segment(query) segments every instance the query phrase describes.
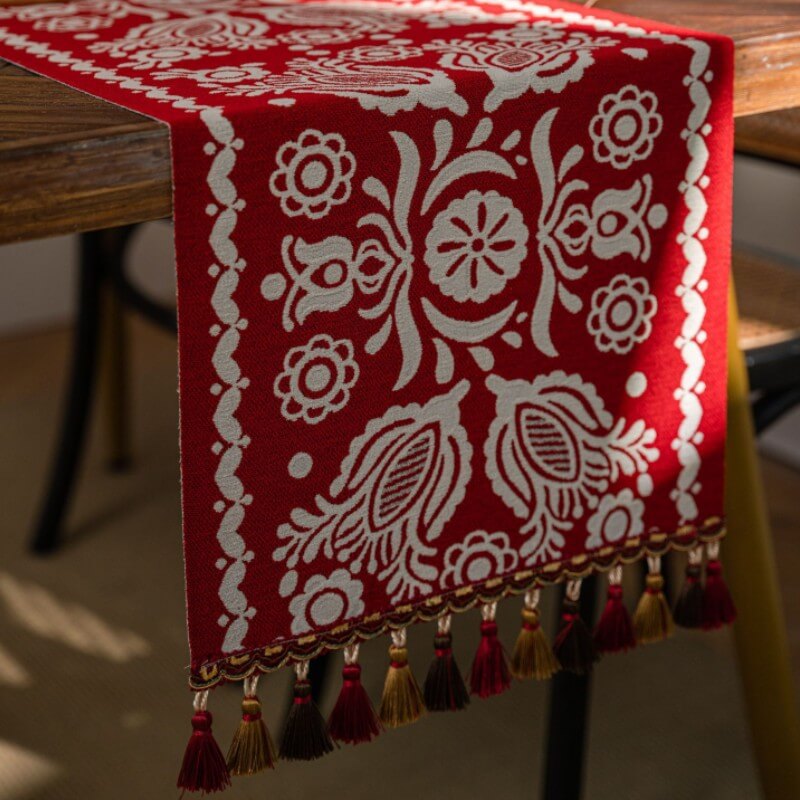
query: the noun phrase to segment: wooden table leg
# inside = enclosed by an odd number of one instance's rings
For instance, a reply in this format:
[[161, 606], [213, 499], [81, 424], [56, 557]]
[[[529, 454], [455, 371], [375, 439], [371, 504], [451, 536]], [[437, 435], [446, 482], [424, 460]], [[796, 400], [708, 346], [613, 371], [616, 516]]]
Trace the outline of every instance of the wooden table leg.
[[786, 800], [800, 797], [800, 724], [774, 556], [758, 465], [745, 362], [738, 345], [738, 318], [735, 297], [731, 287], [728, 351], [729, 397], [726, 481], [726, 507], [728, 535], [722, 548], [728, 582], [738, 609], [738, 619], [734, 626], [735, 641], [753, 747], [765, 800]]

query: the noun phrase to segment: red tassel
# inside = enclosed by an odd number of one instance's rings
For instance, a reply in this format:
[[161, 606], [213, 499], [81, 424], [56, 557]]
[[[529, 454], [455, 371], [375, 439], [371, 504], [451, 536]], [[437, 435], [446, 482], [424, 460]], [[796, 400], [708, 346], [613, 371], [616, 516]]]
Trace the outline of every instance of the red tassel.
[[563, 670], [577, 674], [586, 674], [590, 672], [594, 662], [598, 657], [591, 634], [580, 616], [579, 601], [581, 580], [572, 580], [567, 583], [566, 594], [562, 608], [561, 621], [561, 627], [554, 642], [553, 650]]
[[703, 630], [713, 630], [729, 624], [735, 621], [737, 614], [730, 592], [723, 576], [721, 563], [719, 559], [719, 541], [709, 543], [707, 550], [709, 559], [706, 568], [706, 580], [703, 599]]
[[369, 742], [381, 732], [382, 726], [377, 718], [369, 697], [360, 680], [361, 668], [357, 662], [359, 645], [355, 644], [344, 648], [343, 684], [339, 695], [328, 721], [328, 730], [334, 740], [350, 744]]
[[610, 572], [608, 578], [609, 582], [606, 604], [594, 632], [594, 645], [598, 653], [615, 653], [627, 651], [637, 646], [630, 615], [623, 601], [622, 578], [622, 566], [615, 566]]
[[193, 732], [187, 745], [177, 783], [177, 787], [183, 791], [207, 793], [221, 791], [230, 785], [230, 778], [225, 758], [222, 753], [212, 734], [212, 714], [206, 710], [208, 690], [196, 693], [194, 700], [195, 713], [192, 719]]
[[429, 711], [452, 711], [465, 709], [469, 702], [469, 695], [464, 680], [452, 654], [452, 637], [450, 632], [451, 616], [447, 614], [439, 619], [436, 635], [434, 639], [435, 656], [427, 674], [423, 689], [425, 704]]
[[496, 602], [484, 605], [482, 609], [483, 619], [481, 626], [481, 640], [472, 665], [470, 681], [472, 694], [484, 698], [500, 694], [508, 689], [512, 683], [506, 654], [502, 644], [497, 635], [497, 625], [495, 621]]

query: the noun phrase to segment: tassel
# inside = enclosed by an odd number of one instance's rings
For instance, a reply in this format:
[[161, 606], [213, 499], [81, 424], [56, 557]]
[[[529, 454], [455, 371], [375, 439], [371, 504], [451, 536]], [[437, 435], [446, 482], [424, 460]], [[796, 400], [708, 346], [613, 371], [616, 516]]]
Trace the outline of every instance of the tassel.
[[526, 593], [522, 613], [522, 626], [517, 638], [511, 659], [511, 674], [518, 679], [547, 680], [561, 668], [541, 625], [538, 607], [541, 590], [537, 588]]
[[498, 629], [495, 619], [497, 603], [493, 602], [482, 605], [481, 639], [472, 665], [470, 679], [470, 689], [472, 694], [484, 698], [500, 694], [510, 688], [511, 678], [507, 657], [503, 646], [497, 635]]
[[668, 603], [663, 592], [664, 579], [660, 573], [661, 565], [660, 557], [648, 557], [648, 565], [649, 573], [646, 578], [646, 588], [640, 599], [634, 615], [633, 623], [637, 641], [643, 643], [657, 642], [670, 636], [674, 633], [674, 624]]
[[361, 668], [358, 662], [359, 644], [345, 646], [344, 653], [343, 684], [339, 695], [328, 721], [328, 730], [334, 740], [350, 744], [369, 742], [380, 733], [382, 729], [366, 691], [360, 680]]
[[294, 701], [287, 717], [280, 749], [280, 758], [286, 760], [313, 760], [321, 757], [334, 749], [334, 745], [329, 734], [325, 721], [311, 696], [311, 686], [308, 680], [309, 661], [295, 663], [296, 680], [294, 686]]
[[719, 559], [719, 541], [709, 542], [707, 547], [708, 561], [706, 569], [706, 581], [703, 599], [703, 616], [702, 627], [706, 630], [718, 629], [735, 621], [737, 614], [731, 595], [723, 576], [721, 563]]
[[579, 601], [581, 580], [570, 580], [567, 584], [565, 597], [562, 607], [562, 620], [561, 627], [554, 642], [553, 651], [563, 670], [577, 674], [586, 674], [590, 672], [598, 656], [595, 649], [592, 637], [585, 623], [580, 616]]
[[622, 578], [622, 567], [618, 565], [612, 568], [608, 576], [608, 584], [607, 602], [595, 629], [594, 634], [594, 644], [598, 653], [614, 653], [628, 651], [636, 646], [636, 641], [630, 616], [623, 601]]
[[390, 728], [397, 728], [414, 722], [425, 713], [424, 700], [416, 680], [408, 664], [407, 638], [405, 629], [391, 631], [392, 644], [389, 650], [390, 665], [385, 682], [379, 712], [379, 718], [383, 725]]
[[276, 755], [273, 743], [262, 717], [261, 704], [257, 696], [258, 675], [244, 679], [244, 697], [242, 703], [242, 718], [232, 740], [227, 757], [227, 766], [231, 776], [252, 775], [267, 769], [273, 769], [276, 761]]
[[469, 704], [469, 695], [462, 676], [452, 654], [451, 615], [446, 614], [438, 619], [437, 633], [434, 639], [435, 657], [428, 671], [424, 685], [424, 699], [427, 709], [431, 711], [463, 710]]
[[230, 777], [224, 757], [212, 734], [212, 715], [207, 710], [208, 690], [196, 692], [194, 699], [194, 715], [192, 719], [193, 732], [187, 745], [177, 783], [177, 787], [184, 791], [208, 793], [222, 790], [230, 785]]
[[684, 628], [695, 629], [702, 627], [703, 619], [704, 591], [702, 581], [702, 566], [703, 548], [699, 546], [689, 551], [689, 559], [686, 569], [684, 584], [681, 592], [676, 601], [673, 611], [673, 617], [676, 624]]

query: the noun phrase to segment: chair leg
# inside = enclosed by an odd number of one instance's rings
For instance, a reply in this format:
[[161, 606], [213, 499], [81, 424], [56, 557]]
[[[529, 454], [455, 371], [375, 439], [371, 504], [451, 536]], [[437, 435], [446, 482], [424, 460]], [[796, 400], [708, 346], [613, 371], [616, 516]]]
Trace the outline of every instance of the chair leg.
[[759, 472], [745, 363], [738, 345], [738, 320], [735, 298], [731, 290], [728, 353], [729, 362], [726, 509], [728, 532], [723, 549], [727, 579], [738, 608], [738, 619], [734, 626], [735, 643], [754, 752], [766, 800], [783, 800], [800, 797], [800, 725], [774, 555]]
[[[591, 674], [579, 675], [560, 671], [552, 679], [546, 748], [543, 793], [543, 800], [580, 800], [584, 773], [591, 681]], [[581, 616], [589, 625], [593, 621], [596, 601], [596, 579], [591, 577], [583, 581], [580, 600]]]
[[32, 552], [43, 554], [53, 551], [60, 543], [63, 520], [80, 461], [92, 399], [96, 368], [101, 308], [101, 298], [104, 270], [104, 232], [91, 232], [80, 237], [79, 284], [77, 314], [74, 326], [71, 362], [59, 438], [48, 484], [30, 544]]
[[124, 472], [129, 469], [132, 461], [131, 450], [129, 383], [129, 346], [126, 325], [125, 311], [121, 298], [109, 283], [104, 293], [101, 360], [100, 376], [106, 427], [107, 468], [113, 472]]

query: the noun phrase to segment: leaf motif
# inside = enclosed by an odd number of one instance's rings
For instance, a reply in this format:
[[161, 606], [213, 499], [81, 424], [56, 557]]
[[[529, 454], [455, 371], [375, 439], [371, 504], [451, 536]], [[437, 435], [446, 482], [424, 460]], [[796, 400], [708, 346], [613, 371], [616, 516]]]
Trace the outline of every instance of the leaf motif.
[[366, 194], [378, 200], [387, 211], [391, 208], [391, 203], [388, 190], [382, 181], [374, 177], [367, 177], [361, 186]]
[[444, 190], [458, 179], [477, 173], [488, 172], [502, 175], [510, 179], [516, 179], [516, 174], [514, 170], [504, 158], [493, 152], [481, 150], [473, 152], [466, 153], [456, 158], [440, 171], [431, 183], [423, 200], [421, 210], [423, 214], [427, 213], [433, 203]]
[[452, 379], [454, 374], [454, 361], [452, 352], [446, 343], [437, 336], [432, 339], [437, 355], [437, 362], [435, 370], [435, 376], [438, 384], [443, 384], [449, 383]]
[[391, 332], [392, 328], [392, 318], [390, 314], [387, 318], [379, 330], [369, 338], [365, 344], [365, 351], [370, 355], [374, 355], [380, 351], [386, 343]]
[[394, 201], [394, 218], [398, 231], [403, 238], [407, 249], [411, 247], [411, 241], [408, 228], [408, 222], [411, 200], [418, 181], [420, 166], [420, 158], [418, 150], [412, 139], [405, 133], [395, 131], [390, 134], [395, 142], [400, 156], [400, 167]]
[[502, 329], [511, 317], [517, 305], [517, 301], [514, 301], [498, 313], [480, 320], [470, 321], [449, 317], [435, 307], [427, 298], [423, 298], [422, 303], [425, 314], [429, 321], [440, 334], [453, 341], [470, 344], [474, 344], [485, 341]]
[[395, 392], [408, 384], [418, 371], [422, 355], [422, 344], [419, 332], [411, 311], [408, 293], [409, 289], [410, 277], [406, 277], [398, 291], [394, 311], [398, 336], [403, 358], [401, 370], [394, 388]]

